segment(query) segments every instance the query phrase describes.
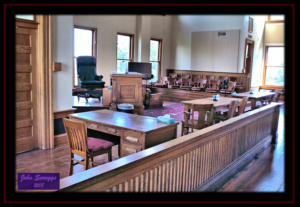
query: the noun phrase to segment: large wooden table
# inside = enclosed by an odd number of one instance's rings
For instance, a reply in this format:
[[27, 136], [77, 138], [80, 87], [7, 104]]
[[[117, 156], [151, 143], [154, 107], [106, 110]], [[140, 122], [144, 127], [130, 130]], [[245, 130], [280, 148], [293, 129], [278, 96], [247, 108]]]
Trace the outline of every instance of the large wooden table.
[[[214, 110], [217, 111], [229, 106], [232, 100], [233, 101], [235, 100], [239, 102], [242, 100], [240, 98], [224, 97], [221, 96], [218, 101], [214, 101], [212, 98], [212, 97], [200, 99], [196, 99], [187, 101], [180, 102], [184, 104], [184, 111], [188, 111], [191, 105], [202, 105], [213, 104], [214, 106]], [[184, 121], [186, 126], [188, 121], [188, 116], [184, 116]], [[184, 131], [184, 134], [186, 134], [186, 128]], [[206, 113], [204, 110], [203, 113]], [[200, 111], [199, 113], [201, 113]]]
[[275, 94], [275, 92], [267, 91], [257, 91], [252, 93], [249, 91], [250, 92], [238, 93], [232, 97], [244, 98], [242, 97], [248, 97], [251, 102], [251, 108], [252, 110], [256, 108], [256, 103], [257, 101], [261, 101], [266, 98], [272, 98]]
[[104, 109], [104, 110], [91, 111], [87, 112], [72, 114], [68, 116], [72, 119], [80, 120], [85, 122], [88, 128], [105, 133], [121, 137], [120, 138], [120, 144], [119, 149], [121, 157], [128, 155], [164, 142], [176, 138], [177, 134], [177, 123], [170, 124], [166, 124], [158, 122], [156, 118], [152, 117], [144, 116], [133, 114], [108, 110]]

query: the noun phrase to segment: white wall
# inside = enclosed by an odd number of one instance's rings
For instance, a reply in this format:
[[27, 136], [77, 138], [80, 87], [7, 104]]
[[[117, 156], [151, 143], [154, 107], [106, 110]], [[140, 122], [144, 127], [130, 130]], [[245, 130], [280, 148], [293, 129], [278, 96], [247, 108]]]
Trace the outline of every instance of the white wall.
[[[285, 39], [284, 36], [284, 23], [267, 23], [265, 29], [265, 45], [274, 46], [284, 46]], [[277, 35], [274, 35], [275, 34]]]
[[[192, 36], [192, 32], [212, 31], [235, 30], [240, 30], [240, 31], [244, 29], [244, 16], [240, 15], [181, 15], [177, 16], [173, 16], [172, 33], [172, 37], [171, 54], [172, 58], [171, 67], [176, 69], [191, 70], [202, 70], [191, 65], [191, 49], [193, 44], [191, 36]], [[239, 72], [237, 68], [241, 68], [239, 60], [235, 72]], [[232, 70], [227, 72], [234, 72]], [[240, 57], [239, 51], [238, 53], [239, 57]], [[225, 72], [227, 71], [219, 71], [221, 72]], [[241, 49], [238, 50], [241, 51]]]
[[218, 72], [222, 71], [231, 72], [235, 73], [238, 69], [238, 59], [240, 31], [238, 30], [220, 30], [224, 35], [219, 35], [219, 31], [214, 31], [192, 32], [191, 60], [191, 69], [194, 70], [207, 71]]
[[72, 61], [73, 53], [73, 16], [61, 15], [53, 15], [53, 50], [54, 62], [62, 62], [62, 71], [56, 72], [53, 73], [53, 105], [54, 111], [58, 111], [62, 110], [71, 109], [72, 107], [72, 85], [73, 59]]

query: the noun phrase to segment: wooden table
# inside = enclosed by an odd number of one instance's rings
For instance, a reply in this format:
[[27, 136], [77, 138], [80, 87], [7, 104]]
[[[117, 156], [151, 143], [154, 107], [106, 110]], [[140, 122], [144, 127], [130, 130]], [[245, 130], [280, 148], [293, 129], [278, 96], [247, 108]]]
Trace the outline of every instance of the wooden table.
[[120, 144], [119, 148], [120, 156], [121, 157], [128, 155], [164, 142], [176, 138], [177, 134], [177, 123], [170, 124], [166, 124], [158, 122], [156, 118], [152, 117], [138, 115], [108, 110], [104, 109], [104, 110], [91, 111], [87, 112], [72, 114], [68, 116], [72, 119], [80, 120], [85, 122], [88, 128], [105, 133], [114, 135], [120, 137]]
[[241, 98], [245, 97], [248, 97], [251, 102], [251, 108], [252, 110], [256, 108], [256, 103], [257, 101], [261, 101], [266, 98], [268, 97], [271, 98], [275, 95], [275, 92], [267, 91], [257, 91], [252, 93], [250, 92], [238, 93], [235, 95], [232, 96], [235, 97]]
[[[221, 110], [222, 108], [227, 107], [230, 105], [231, 101], [237, 100], [236, 101], [240, 102], [241, 100], [240, 98], [224, 97], [221, 96], [218, 101], [214, 101], [212, 98], [212, 97], [200, 99], [196, 99], [187, 101], [180, 102], [184, 104], [184, 111], [188, 111], [191, 105], [202, 105], [213, 104], [214, 106], [214, 110], [217, 111]], [[187, 123], [188, 121], [188, 117], [186, 116], [184, 116], [184, 122]], [[186, 131], [184, 131], [184, 134], [186, 134]], [[204, 110], [203, 113], [206, 113]]]

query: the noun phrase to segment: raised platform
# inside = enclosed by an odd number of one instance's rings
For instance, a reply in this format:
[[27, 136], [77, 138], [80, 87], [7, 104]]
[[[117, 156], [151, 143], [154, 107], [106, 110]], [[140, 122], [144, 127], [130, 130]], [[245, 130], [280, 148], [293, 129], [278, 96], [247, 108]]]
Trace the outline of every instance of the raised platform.
[[[197, 91], [191, 91], [179, 89], [163, 88], [152, 88], [152, 93], [161, 93], [161, 95], [160, 97], [162, 101], [171, 101], [178, 102], [186, 100], [189, 100], [198, 99], [210, 97], [215, 94], [218, 94], [216, 93], [212, 93]], [[220, 95], [222, 95], [221, 93]]]

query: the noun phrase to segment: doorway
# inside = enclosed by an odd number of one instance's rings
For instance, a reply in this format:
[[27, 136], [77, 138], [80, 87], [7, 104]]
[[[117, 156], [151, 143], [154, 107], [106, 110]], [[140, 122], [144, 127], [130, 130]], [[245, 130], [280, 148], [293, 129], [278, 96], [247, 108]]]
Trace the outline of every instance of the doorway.
[[249, 74], [251, 74], [252, 68], [253, 55], [254, 49], [254, 41], [250, 39], [246, 38], [245, 43], [244, 61], [244, 73]]

